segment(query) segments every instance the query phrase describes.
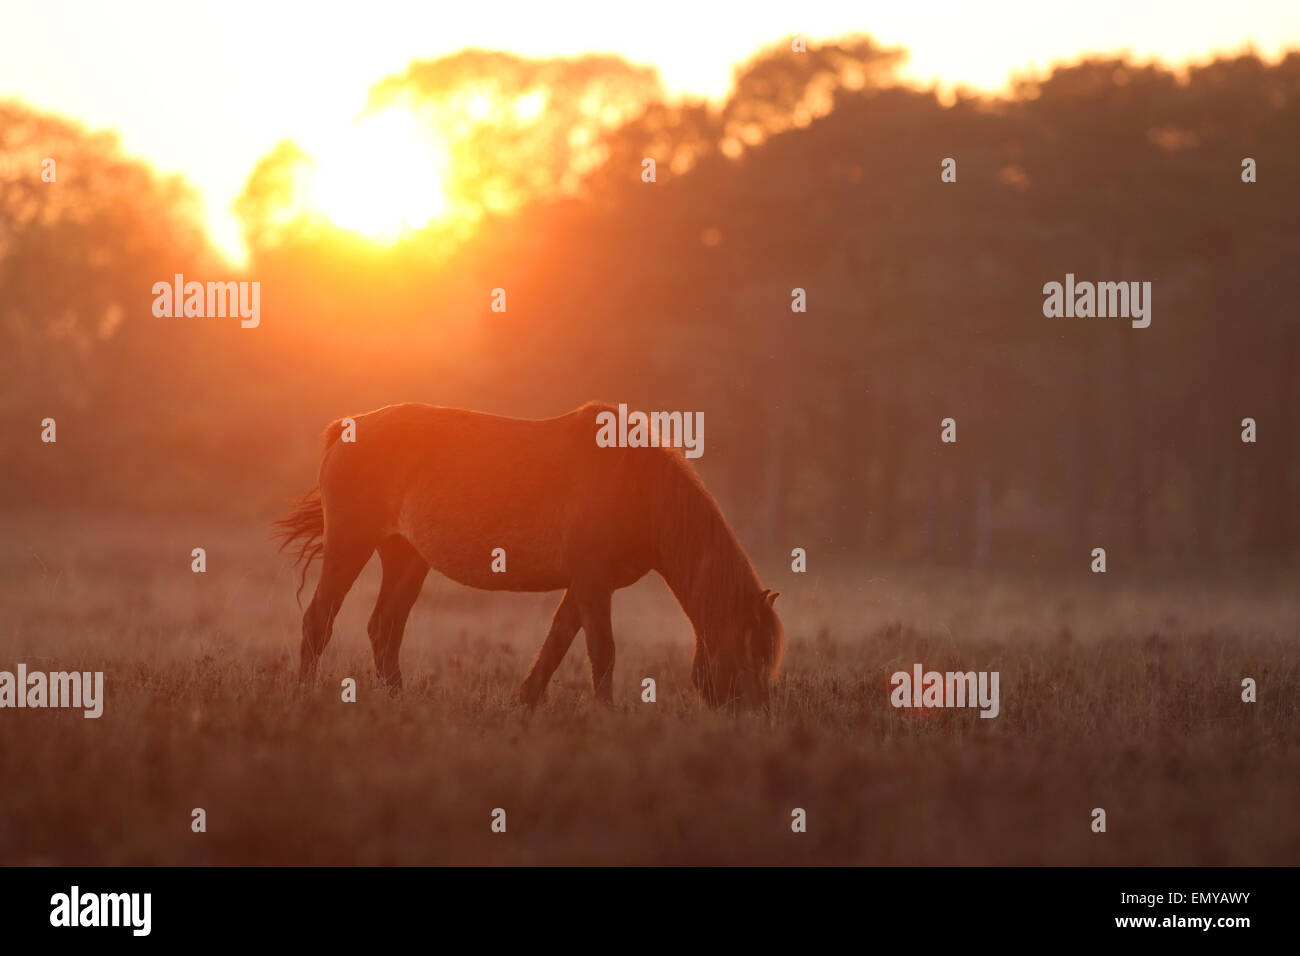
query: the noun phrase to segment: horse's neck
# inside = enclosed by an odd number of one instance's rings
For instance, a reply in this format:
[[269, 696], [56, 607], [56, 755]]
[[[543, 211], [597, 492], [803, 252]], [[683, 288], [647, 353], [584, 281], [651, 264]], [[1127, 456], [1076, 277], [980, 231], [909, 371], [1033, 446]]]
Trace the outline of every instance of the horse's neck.
[[707, 635], [720, 631], [733, 622], [757, 596], [761, 590], [753, 568], [715, 504], [701, 494], [701, 500], [694, 502], [680, 524], [674, 522], [665, 530], [674, 537], [661, 546], [662, 565], [659, 570], [699, 635]]

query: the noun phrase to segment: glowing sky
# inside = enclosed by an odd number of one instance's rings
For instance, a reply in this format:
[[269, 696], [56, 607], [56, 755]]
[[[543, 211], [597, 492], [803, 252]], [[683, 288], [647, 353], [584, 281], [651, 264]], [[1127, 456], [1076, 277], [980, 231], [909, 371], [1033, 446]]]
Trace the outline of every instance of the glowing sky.
[[1036, 69], [1089, 52], [1127, 51], [1173, 64], [1252, 46], [1270, 59], [1288, 47], [1300, 48], [1300, 0], [1146, 2], [1132, 0], [1056, 3], [1049, 0], [896, 0], [892, 2], [714, 2], [691, 0], [515, 2], [359, 0], [354, 4], [274, 2], [270, 0], [81, 0], [5, 0], [0, 15], [0, 95], [120, 132], [126, 151], [147, 159], [161, 170], [181, 172], [203, 191], [214, 240], [234, 258], [241, 252], [236, 221], [228, 208], [255, 162], [285, 136], [306, 146], [327, 138], [357, 115], [373, 81], [403, 70], [412, 59], [430, 58], [472, 45], [537, 57], [607, 50], [657, 67], [670, 94], [726, 95], [733, 66], [767, 44], [799, 32], [815, 40], [866, 31], [885, 44], [906, 46], [912, 56], [903, 76], [924, 82], [999, 90], [1013, 72]]

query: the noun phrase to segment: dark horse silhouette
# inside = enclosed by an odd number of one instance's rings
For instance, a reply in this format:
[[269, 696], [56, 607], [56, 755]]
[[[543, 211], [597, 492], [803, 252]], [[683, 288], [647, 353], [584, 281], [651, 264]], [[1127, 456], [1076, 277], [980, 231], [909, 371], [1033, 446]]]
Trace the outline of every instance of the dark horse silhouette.
[[[579, 629], [584, 630], [595, 696], [610, 703], [615, 651], [610, 615], [611, 594], [655, 569], [663, 577], [695, 628], [692, 682], [710, 705], [764, 706], [780, 665], [785, 635], [772, 605], [777, 593], [764, 588], [719, 508], [679, 449], [598, 447], [597, 415], [611, 407], [590, 403], [557, 418], [530, 421], [411, 403], [388, 406], [355, 418], [355, 440], [341, 441], [343, 419], [326, 428], [318, 488], [297, 501], [292, 513], [276, 523], [282, 547], [295, 553], [304, 578], [313, 558], [324, 557], [317, 589], [303, 617], [299, 679], [309, 680], [331, 635], [335, 616], [354, 580], [377, 549], [382, 563], [382, 584], [367, 628], [379, 676], [392, 688], [401, 688], [399, 651], [407, 618], [431, 566], [457, 582], [482, 589], [522, 591], [565, 590], [548, 634], [518, 692], [518, 700], [535, 707]], [[493, 571], [493, 552], [504, 548], [506, 572]]]

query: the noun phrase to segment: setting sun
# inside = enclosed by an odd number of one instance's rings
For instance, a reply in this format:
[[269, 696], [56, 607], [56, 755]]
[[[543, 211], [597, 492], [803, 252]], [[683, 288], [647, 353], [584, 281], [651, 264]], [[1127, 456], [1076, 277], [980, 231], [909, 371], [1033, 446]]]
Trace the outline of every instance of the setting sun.
[[377, 242], [392, 243], [404, 234], [421, 229], [442, 212], [447, 202], [441, 182], [449, 160], [446, 151], [410, 113], [402, 109], [394, 109], [362, 118], [334, 142], [318, 152], [308, 191], [310, 205], [328, 217], [336, 225]]

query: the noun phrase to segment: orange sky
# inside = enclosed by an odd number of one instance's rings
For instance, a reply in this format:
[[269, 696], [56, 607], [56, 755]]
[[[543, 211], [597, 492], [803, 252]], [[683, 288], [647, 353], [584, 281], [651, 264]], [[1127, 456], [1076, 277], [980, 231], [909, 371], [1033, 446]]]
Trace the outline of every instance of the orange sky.
[[236, 221], [229, 208], [255, 162], [284, 136], [306, 145], [330, 141], [355, 118], [372, 83], [410, 63], [474, 45], [538, 57], [606, 50], [658, 68], [669, 93], [725, 97], [734, 65], [769, 43], [800, 32], [816, 40], [861, 31], [912, 53], [904, 76], [923, 82], [997, 90], [1013, 74], [1092, 52], [1122, 50], [1175, 63], [1253, 46], [1266, 57], [1300, 45], [1300, 2], [1285, 0], [1150, 2], [1133, 0], [1057, 3], [1029, 0], [862, 2], [709, 3], [662, 0], [639, 5], [593, 2], [444, 4], [370, 0], [347, 7], [251, 0], [136, 0], [111, 4], [88, 0], [5, 0], [0, 46], [0, 94], [121, 132], [125, 148], [167, 171], [179, 171], [202, 189], [213, 239], [234, 260], [242, 254]]

